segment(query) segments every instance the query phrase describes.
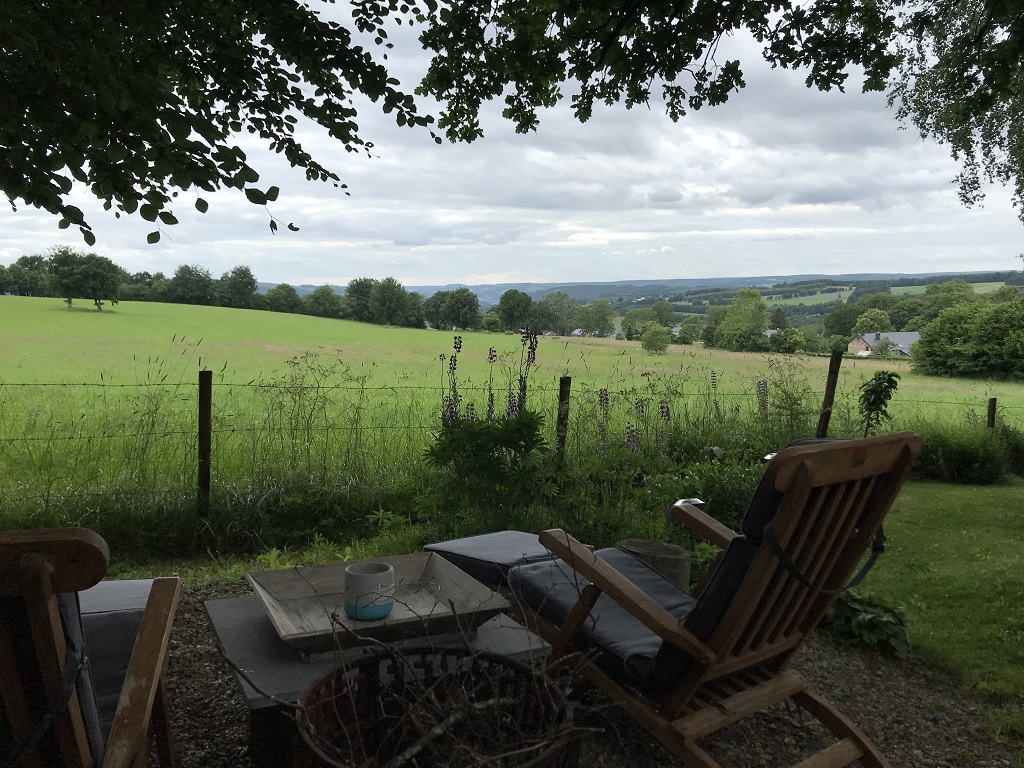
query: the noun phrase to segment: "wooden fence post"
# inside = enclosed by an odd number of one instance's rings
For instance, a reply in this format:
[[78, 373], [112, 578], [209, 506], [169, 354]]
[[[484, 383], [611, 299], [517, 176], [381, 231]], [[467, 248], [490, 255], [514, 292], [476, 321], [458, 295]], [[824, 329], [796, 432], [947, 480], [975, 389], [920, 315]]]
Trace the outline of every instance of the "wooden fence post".
[[988, 428], [993, 429], [995, 428], [996, 420], [996, 416], [997, 398], [993, 397], [988, 399], [987, 422]]
[[211, 481], [212, 427], [212, 380], [213, 372], [209, 370], [203, 370], [199, 372], [198, 385], [198, 474], [197, 497], [197, 511], [200, 518], [208, 516], [210, 509]]
[[816, 433], [816, 438], [826, 438], [835, 397], [839, 373], [844, 353], [843, 350], [833, 350], [831, 354], [823, 401]]
[[571, 383], [571, 376], [561, 376], [559, 383], [559, 398], [556, 427], [556, 442], [555, 447], [556, 461], [561, 463], [567, 438], [569, 414]]

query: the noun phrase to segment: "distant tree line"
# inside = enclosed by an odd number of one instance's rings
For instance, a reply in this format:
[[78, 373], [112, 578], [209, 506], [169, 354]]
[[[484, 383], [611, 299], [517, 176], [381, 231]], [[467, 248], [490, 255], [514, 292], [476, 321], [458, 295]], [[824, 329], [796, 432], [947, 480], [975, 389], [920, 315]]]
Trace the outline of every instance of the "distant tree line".
[[510, 288], [488, 312], [482, 312], [478, 297], [468, 288], [440, 291], [428, 297], [406, 289], [397, 279], [360, 277], [350, 281], [342, 294], [327, 284], [301, 296], [296, 287], [282, 282], [260, 295], [256, 278], [249, 267], [241, 264], [215, 278], [201, 265], [180, 265], [170, 277], [161, 272], [128, 272], [104, 256], [59, 246], [43, 254], [23, 256], [7, 267], [0, 265], [0, 294], [61, 298], [71, 307], [74, 299], [86, 299], [101, 309], [104, 302], [147, 301], [261, 310], [418, 328], [481, 329], [496, 331], [516, 331], [524, 327], [566, 335], [577, 329], [595, 335], [609, 335], [615, 331], [616, 313], [609, 299], [600, 299], [584, 305], [561, 290], [548, 294], [538, 301], [522, 291]]

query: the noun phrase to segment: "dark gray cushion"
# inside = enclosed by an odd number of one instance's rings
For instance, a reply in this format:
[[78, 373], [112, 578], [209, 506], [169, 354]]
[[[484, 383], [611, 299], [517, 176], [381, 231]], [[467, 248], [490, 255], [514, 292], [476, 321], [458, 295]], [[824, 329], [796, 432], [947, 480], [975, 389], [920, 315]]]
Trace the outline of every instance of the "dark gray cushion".
[[493, 585], [504, 585], [510, 568], [526, 563], [553, 559], [552, 553], [539, 543], [537, 535], [518, 531], [501, 531], [493, 533], [480, 535], [431, 544], [424, 547], [424, 551], [435, 552], [481, 582]]
[[77, 697], [93, 760], [98, 764], [102, 761], [107, 734], [103, 732], [96, 699], [89, 645], [83, 630], [78, 593], [63, 593], [57, 595], [59, 609], [67, 643], [81, 649], [82, 659], [76, 686]]
[[80, 593], [82, 624], [90, 659], [90, 665], [100, 729], [104, 744], [108, 737], [131, 655], [153, 580], [140, 580], [104, 581]]
[[[643, 689], [653, 689], [657, 684], [653, 663], [662, 644], [661, 639], [616, 602], [602, 594], [582, 630], [597, 652], [596, 663], [614, 678]], [[551, 560], [514, 567], [509, 573], [509, 585], [520, 599], [553, 624], [560, 626], [588, 582], [562, 560]], [[619, 549], [600, 549], [596, 554], [642, 590], [678, 620], [683, 620], [695, 604], [694, 598], [634, 556]]]

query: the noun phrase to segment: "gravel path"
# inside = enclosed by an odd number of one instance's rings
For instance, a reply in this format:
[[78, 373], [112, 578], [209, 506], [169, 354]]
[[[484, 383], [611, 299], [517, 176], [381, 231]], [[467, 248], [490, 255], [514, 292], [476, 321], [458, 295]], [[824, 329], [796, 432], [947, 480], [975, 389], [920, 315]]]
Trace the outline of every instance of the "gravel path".
[[[996, 743], [985, 731], [985, 707], [945, 676], [917, 661], [891, 659], [882, 655], [841, 648], [822, 641], [804, 649], [793, 666], [813, 681], [817, 689], [862, 727], [896, 767], [979, 768], [1011, 768], [1015, 753], [1007, 746]], [[203, 600], [247, 593], [248, 587], [242, 583], [225, 586], [185, 586], [174, 626], [169, 671], [173, 732], [181, 768], [249, 768], [246, 708], [228, 667], [219, 654], [202, 606]], [[726, 728], [704, 745], [726, 768], [772, 768], [793, 765], [824, 743], [817, 725], [781, 707]], [[591, 768], [634, 768], [674, 764], [669, 754], [619, 711], [595, 699], [596, 704], [585, 711], [582, 724], [602, 729], [584, 738], [581, 765]]]

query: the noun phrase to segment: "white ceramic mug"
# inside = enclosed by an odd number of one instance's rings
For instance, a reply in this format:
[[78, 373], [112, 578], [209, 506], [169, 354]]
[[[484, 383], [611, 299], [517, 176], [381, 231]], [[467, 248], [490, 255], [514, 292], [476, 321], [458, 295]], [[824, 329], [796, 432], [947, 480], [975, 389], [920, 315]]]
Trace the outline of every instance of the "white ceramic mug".
[[347, 616], [357, 620], [377, 620], [385, 618], [392, 611], [394, 603], [395, 577], [393, 566], [387, 563], [369, 561], [353, 563], [347, 566], [345, 572], [344, 608]]

